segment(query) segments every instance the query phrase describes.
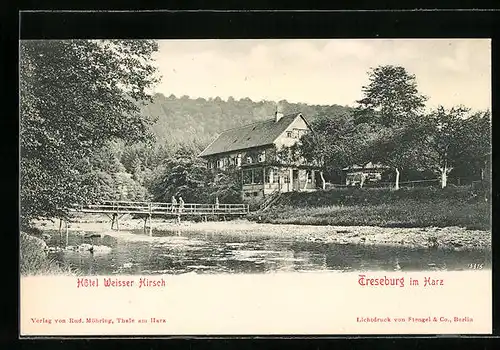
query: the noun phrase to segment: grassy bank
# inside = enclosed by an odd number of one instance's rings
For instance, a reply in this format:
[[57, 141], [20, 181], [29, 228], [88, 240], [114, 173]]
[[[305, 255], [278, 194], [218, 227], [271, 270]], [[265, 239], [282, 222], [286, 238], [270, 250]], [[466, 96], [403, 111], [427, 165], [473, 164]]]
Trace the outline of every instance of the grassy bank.
[[484, 201], [484, 196], [465, 187], [451, 187], [446, 189], [426, 188], [402, 189], [398, 191], [392, 191], [388, 189], [372, 189], [347, 188], [307, 193], [285, 193], [274, 206], [266, 211], [250, 215], [251, 220], [270, 223], [292, 224], [355, 226], [359, 225], [368, 226], [393, 227], [437, 227], [458, 226], [473, 229], [490, 230], [490, 203]]
[[20, 238], [20, 272], [22, 276], [35, 275], [75, 275], [74, 271], [71, 270], [69, 266], [61, 266], [56, 262], [48, 258], [46, 251], [47, 244], [42, 239], [21, 231]]

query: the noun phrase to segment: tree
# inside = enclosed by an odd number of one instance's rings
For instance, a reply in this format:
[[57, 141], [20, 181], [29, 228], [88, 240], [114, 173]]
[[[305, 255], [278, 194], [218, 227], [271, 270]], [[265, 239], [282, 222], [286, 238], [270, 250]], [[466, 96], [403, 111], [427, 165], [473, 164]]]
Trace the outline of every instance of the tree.
[[471, 116], [470, 109], [461, 106], [446, 109], [442, 106], [440, 106], [425, 118], [426, 128], [425, 132], [426, 136], [421, 150], [422, 160], [425, 167], [436, 172], [440, 175], [441, 185], [442, 188], [446, 187], [448, 175], [452, 169], [458, 165], [465, 164], [470, 168], [482, 168], [483, 156], [489, 152], [491, 147], [490, 134], [490, 120], [489, 113], [477, 113]]
[[137, 157], [133, 159], [132, 164], [132, 179], [137, 182], [137, 183], [142, 185], [144, 180], [142, 166], [141, 157]]
[[21, 163], [20, 171], [21, 191], [21, 224], [27, 224], [33, 218], [63, 215], [70, 204], [88, 201], [97, 193], [92, 187], [89, 158], [93, 151], [100, 149], [110, 139], [123, 139], [130, 142], [147, 138], [150, 121], [139, 113], [139, 103], [152, 100], [147, 91], [159, 80], [151, 56], [157, 49], [157, 43], [149, 40], [43, 40], [37, 41], [21, 41], [20, 48], [20, 139]]
[[120, 156], [114, 147], [112, 142], [105, 143], [100, 149], [94, 150], [88, 157], [89, 164], [90, 168], [89, 171], [97, 170], [103, 171], [109, 174], [120, 172], [126, 172], [126, 169], [120, 160]]
[[492, 146], [491, 114], [490, 111], [472, 113], [473, 114], [464, 121], [466, 132], [459, 134], [462, 139], [461, 144], [463, 145], [461, 153], [456, 165], [468, 164], [473, 169], [479, 170], [481, 179], [484, 179], [484, 171], [488, 166], [484, 163], [488, 163], [489, 154], [491, 154]]
[[404, 67], [388, 65], [384, 66], [380, 66], [368, 72], [369, 78], [369, 85], [361, 87], [364, 95], [362, 99], [357, 101], [358, 106], [355, 110], [355, 115], [359, 122], [374, 122], [386, 127], [397, 127], [405, 124], [411, 119], [417, 117], [425, 106], [426, 97], [422, 95], [418, 92], [415, 75], [409, 74]]
[[460, 107], [447, 110], [440, 105], [436, 110], [431, 113], [426, 119], [427, 128], [425, 141], [421, 151], [423, 164], [429, 169], [440, 174], [441, 186], [443, 188], [447, 186], [447, 176], [456, 164], [458, 154], [462, 146], [460, 140], [462, 139], [461, 134], [466, 132], [464, 120], [465, 116], [468, 110]]
[[301, 156], [305, 158], [308, 163], [321, 167], [320, 176], [322, 180], [322, 187], [325, 188], [325, 179], [322, 171], [329, 173], [334, 172], [340, 173], [344, 167], [367, 160], [367, 150], [370, 143], [370, 133], [367, 132], [365, 124], [355, 125], [350, 115], [344, 115], [336, 117], [323, 116], [316, 119], [312, 125], [313, 132], [307, 134], [302, 137], [298, 146]]
[[392, 128], [394, 127], [380, 127], [374, 134], [373, 138], [374, 140], [370, 147], [371, 151], [371, 159], [376, 162], [389, 166], [395, 170], [395, 184], [394, 189], [398, 191], [400, 179], [402, 169], [415, 168], [419, 167], [421, 156], [419, 146], [425, 136], [423, 124], [415, 123], [409, 123], [404, 127]]
[[408, 73], [404, 67], [388, 65], [377, 67], [369, 72], [369, 84], [362, 88], [364, 96], [361, 100], [357, 101], [358, 105], [354, 113], [357, 124], [374, 124], [378, 126], [376, 133], [378, 137], [375, 148], [373, 147], [375, 159], [393, 167], [396, 174], [395, 189], [399, 189], [400, 168], [411, 165], [414, 160], [414, 142], [418, 139], [414, 128], [418, 125], [418, 120], [425, 105], [426, 97], [418, 92], [415, 76]]
[[177, 151], [172, 158], [168, 160], [164, 166], [151, 182], [151, 186], [150, 190], [155, 201], [170, 202], [171, 196], [182, 196], [185, 202], [206, 202], [207, 200], [205, 192], [207, 188], [207, 181], [210, 177], [204, 162], [189, 148], [181, 147]]
[[209, 193], [206, 193], [213, 203], [217, 197], [221, 203], [237, 203], [241, 202], [241, 171], [235, 166], [231, 166], [223, 170], [217, 169], [216, 173], [211, 175], [214, 177], [214, 181], [208, 181], [208, 185]]

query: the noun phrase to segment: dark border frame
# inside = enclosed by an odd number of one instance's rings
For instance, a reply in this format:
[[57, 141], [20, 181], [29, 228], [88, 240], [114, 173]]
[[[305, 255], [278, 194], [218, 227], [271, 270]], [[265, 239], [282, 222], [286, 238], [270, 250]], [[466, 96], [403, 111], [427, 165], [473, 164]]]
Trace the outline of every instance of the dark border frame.
[[[183, 11], [170, 10], [166, 11], [59, 12], [55, 11], [28, 11], [18, 13], [17, 25], [8, 39], [12, 49], [11, 62], [17, 66], [17, 39], [24, 39], [114, 38], [151, 38], [156, 39], [181, 38], [398, 38], [492, 38], [492, 93], [493, 97], [492, 114], [497, 115], [496, 95], [498, 90], [498, 71], [495, 64], [499, 60], [498, 47], [500, 12], [492, 11], [421, 10], [373, 11], [292, 11], [258, 10], [254, 11], [196, 10]], [[485, 341], [494, 337], [476, 336], [439, 336], [397, 335], [391, 336], [357, 335], [320, 336], [316, 337], [295, 335], [291, 336], [239, 336], [215, 337], [206, 336], [184, 337], [159, 337], [169, 339], [170, 345], [185, 345], [187, 339], [193, 345], [202, 342], [206, 345], [216, 345], [210, 339], [217, 339], [219, 345], [242, 345], [240, 338], [251, 341], [243, 344], [258, 347], [274, 343], [274, 339], [279, 339], [279, 345], [289, 346], [291, 342], [316, 348], [324, 344], [335, 345], [343, 339], [356, 348], [360, 341], [385, 340], [387, 345], [395, 345], [425, 347], [429, 339], [434, 339], [436, 343], [469, 348], [478, 340]], [[120, 337], [100, 336], [87, 343], [88, 337], [42, 337], [22, 338], [21, 343], [27, 346], [50, 342], [50, 348], [69, 343], [59, 341], [63, 339], [74, 339], [81, 345], [104, 345], [103, 338], [116, 340], [117, 345], [134, 345], [124, 339], [137, 338], [137, 343], [151, 347], [151, 342], [139, 339], [155, 337]], [[497, 308], [498, 282], [493, 278], [493, 335], [500, 332], [499, 315]], [[493, 232], [492, 250], [493, 254], [493, 276], [500, 270], [497, 245], [499, 240]], [[17, 71], [13, 66], [5, 72], [12, 81], [12, 85], [17, 83]], [[14, 337], [18, 336], [19, 318], [13, 327], [2, 327], [2, 339], [6, 339], [4, 331], [18, 329]], [[498, 197], [495, 180], [493, 183], [492, 203], [494, 208]], [[17, 94], [13, 94], [12, 105], [17, 107]], [[493, 180], [497, 165], [493, 155]], [[18, 274], [11, 285], [19, 285]], [[493, 217], [493, 230], [496, 232], [495, 217]]]

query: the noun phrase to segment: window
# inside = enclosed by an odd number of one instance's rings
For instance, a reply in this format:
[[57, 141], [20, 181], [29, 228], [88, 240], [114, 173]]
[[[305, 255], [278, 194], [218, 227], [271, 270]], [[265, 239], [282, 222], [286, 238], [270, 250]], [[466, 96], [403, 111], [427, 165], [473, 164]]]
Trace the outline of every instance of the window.
[[213, 167], [213, 162], [212, 161], [208, 161], [207, 167], [210, 169], [214, 168]]
[[254, 174], [253, 183], [260, 184], [262, 184], [263, 180], [263, 174], [261, 170], [262, 169], [255, 169]]
[[279, 183], [280, 179], [279, 173], [278, 169], [274, 168], [269, 168], [266, 172], [266, 179], [268, 183]]
[[249, 192], [245, 192], [245, 196], [248, 197], [250, 197], [250, 193]]
[[255, 196], [258, 196], [258, 192], [253, 192], [254, 197]]
[[251, 184], [252, 182], [252, 171], [250, 170], [244, 170], [243, 173], [243, 184]]
[[287, 134], [287, 137], [291, 138], [292, 136], [292, 131], [287, 131], [286, 136]]
[[238, 154], [236, 160], [236, 164], [237, 166], [241, 166], [241, 154]]
[[265, 160], [265, 151], [263, 151], [259, 154], [258, 159], [259, 162], [264, 162]]
[[266, 171], [266, 182], [269, 183], [273, 183], [273, 180], [274, 176], [273, 178], [274, 169], [272, 168], [268, 168]]
[[290, 179], [288, 175], [284, 175], [283, 177], [284, 181], [284, 183], [290, 183]]
[[273, 182], [275, 183], [279, 183], [280, 178], [278, 173], [276, 170], [273, 174]]
[[307, 182], [310, 183], [312, 182], [312, 172], [310, 171], [308, 172], [307, 173]]
[[252, 162], [253, 161], [251, 156], [247, 156], [247, 160], [246, 158], [248, 164], [251, 164]]

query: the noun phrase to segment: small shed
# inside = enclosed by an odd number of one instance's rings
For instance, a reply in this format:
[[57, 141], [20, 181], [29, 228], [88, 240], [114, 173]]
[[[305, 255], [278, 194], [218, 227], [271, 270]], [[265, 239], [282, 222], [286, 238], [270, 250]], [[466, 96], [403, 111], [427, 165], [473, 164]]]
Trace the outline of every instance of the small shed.
[[351, 166], [342, 169], [345, 174], [345, 184], [348, 186], [353, 186], [360, 185], [367, 182], [370, 183], [374, 183], [382, 180], [382, 173], [390, 167], [386, 166], [379, 163], [368, 162], [368, 163], [362, 166], [355, 164]]

